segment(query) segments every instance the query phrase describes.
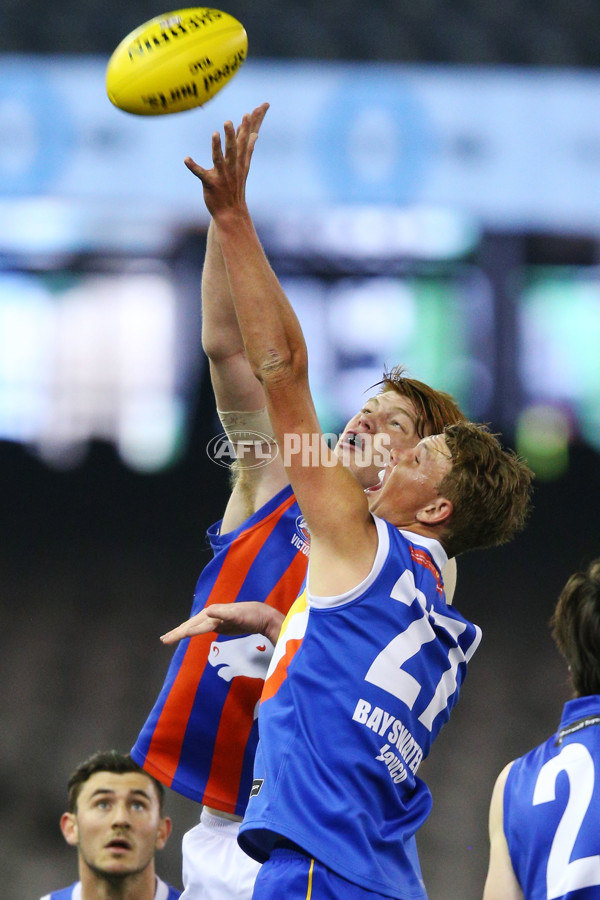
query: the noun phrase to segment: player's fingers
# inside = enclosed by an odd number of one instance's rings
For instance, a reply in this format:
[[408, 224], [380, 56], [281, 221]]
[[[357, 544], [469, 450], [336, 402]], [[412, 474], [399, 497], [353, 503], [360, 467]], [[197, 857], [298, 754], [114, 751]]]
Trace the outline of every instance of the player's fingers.
[[[235, 163], [237, 156], [237, 142], [235, 129], [231, 121], [227, 121], [224, 126], [225, 138], [225, 154], [228, 161], [232, 163]], [[243, 126], [243, 121], [240, 127], [240, 130]]]
[[166, 633], [160, 636], [160, 640], [166, 644], [172, 644], [186, 637], [204, 633], [215, 630], [215, 624], [218, 620], [207, 617], [203, 611]]
[[245, 114], [242, 119], [236, 138], [237, 151], [242, 159], [244, 158], [251, 127], [251, 117], [249, 114]]
[[247, 164], [249, 165], [253, 154], [255, 145], [258, 138], [258, 132], [252, 132], [249, 138], [247, 150]]
[[251, 115], [251, 132], [258, 132], [269, 108], [269, 104], [265, 102], [254, 110]]
[[179, 626], [160, 636], [161, 642], [165, 644], [171, 644], [175, 643], [181, 639], [186, 636], [182, 626]]
[[215, 167], [218, 168], [222, 165], [224, 157], [221, 142], [221, 138], [219, 132], [215, 132], [212, 136], [212, 156], [213, 162]]
[[231, 621], [237, 619], [237, 613], [236, 604], [228, 603], [230, 604], [212, 604], [204, 608], [205, 614], [213, 618], [217, 618], [224, 621]]
[[207, 175], [206, 170], [200, 166], [190, 157], [186, 157], [184, 160], [184, 163], [189, 170], [195, 175], [202, 180]]

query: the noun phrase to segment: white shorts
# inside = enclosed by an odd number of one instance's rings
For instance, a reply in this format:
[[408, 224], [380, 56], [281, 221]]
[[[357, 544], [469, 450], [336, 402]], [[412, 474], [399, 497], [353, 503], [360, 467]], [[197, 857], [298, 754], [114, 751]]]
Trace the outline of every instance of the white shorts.
[[261, 865], [241, 850], [237, 842], [240, 823], [214, 814], [203, 809], [198, 824], [184, 834], [182, 842], [182, 875], [184, 887], [180, 900], [251, 900], [255, 880]]

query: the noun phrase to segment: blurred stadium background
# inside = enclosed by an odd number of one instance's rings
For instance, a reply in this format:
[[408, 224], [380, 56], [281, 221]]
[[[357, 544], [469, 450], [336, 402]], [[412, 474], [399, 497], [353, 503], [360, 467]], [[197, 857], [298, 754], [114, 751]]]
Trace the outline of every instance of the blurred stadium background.
[[[181, 163], [186, 154], [207, 162], [211, 131], [267, 98], [272, 104], [254, 161], [249, 197], [263, 241], [304, 325], [311, 354], [313, 387], [325, 431], [337, 432], [385, 366], [402, 361], [413, 375], [454, 393], [472, 416], [490, 424], [527, 456], [538, 475], [535, 508], [528, 531], [511, 546], [460, 560], [456, 602], [485, 632], [461, 701], [422, 770], [432, 789], [435, 808], [419, 840], [430, 900], [460, 900], [481, 895], [487, 859], [487, 806], [498, 769], [552, 731], [568, 693], [565, 669], [550, 640], [547, 623], [560, 587], [572, 571], [600, 553], [600, 528], [595, 500], [600, 486], [600, 73], [600, 8], [589, 0], [569, 4], [440, 2], [305, 3], [233, 2], [224, 7], [246, 25], [250, 57], [239, 75], [205, 109], [162, 119], [135, 119], [112, 108], [104, 93], [104, 66], [125, 33], [166, 9], [159, 3], [26, 5], [5, 0], [0, 43], [0, 454], [3, 516], [0, 561], [2, 574], [0, 832], [4, 854], [3, 892], [12, 900], [32, 900], [75, 879], [75, 857], [58, 832], [68, 774], [81, 759], [100, 748], [129, 749], [157, 693], [170, 657], [157, 636], [187, 615], [198, 572], [208, 557], [203, 531], [221, 513], [227, 494], [227, 473], [208, 459], [205, 445], [219, 430], [200, 347], [199, 286], [207, 221], [199, 188]], [[179, 885], [179, 838], [198, 814], [194, 805], [171, 793], [168, 800], [177, 828], [158, 865], [162, 875]]]

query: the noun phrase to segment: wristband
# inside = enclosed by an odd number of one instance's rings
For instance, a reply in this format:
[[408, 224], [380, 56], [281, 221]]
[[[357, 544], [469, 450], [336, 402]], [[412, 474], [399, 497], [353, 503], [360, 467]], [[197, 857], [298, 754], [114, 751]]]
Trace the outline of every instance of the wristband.
[[233, 445], [241, 441], [256, 441], [259, 436], [263, 438], [265, 443], [274, 444], [276, 440], [268, 412], [266, 407], [260, 410], [250, 411], [226, 411], [216, 410], [226, 435]]

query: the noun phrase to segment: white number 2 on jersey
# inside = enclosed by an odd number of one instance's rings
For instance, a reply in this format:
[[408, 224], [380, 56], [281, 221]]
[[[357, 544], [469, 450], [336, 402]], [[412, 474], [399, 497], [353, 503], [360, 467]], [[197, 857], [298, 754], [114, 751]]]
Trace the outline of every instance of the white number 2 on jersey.
[[593, 758], [586, 747], [578, 742], [566, 745], [557, 756], [545, 763], [538, 775], [533, 797], [533, 806], [554, 801], [556, 780], [560, 772], [565, 771], [569, 781], [569, 794], [568, 801], [555, 833], [548, 859], [546, 878], [548, 900], [555, 900], [570, 891], [600, 885], [600, 856], [589, 856], [570, 861], [572, 850], [592, 798], [595, 774]]
[[[451, 617], [444, 616], [439, 613], [427, 612], [425, 595], [415, 586], [413, 574], [410, 570], [405, 570], [392, 589], [391, 598], [407, 605], [411, 605], [416, 597], [425, 612], [423, 617], [414, 621], [391, 641], [376, 657], [365, 676], [365, 680], [401, 699], [411, 710], [423, 686], [415, 678], [402, 668], [403, 664], [417, 653], [424, 644], [435, 639], [436, 634], [431, 624], [430, 619], [446, 629], [456, 640], [467, 626]], [[427, 707], [418, 719], [431, 731], [434, 719], [446, 706], [457, 685], [456, 676], [460, 662], [468, 661], [475, 651], [481, 638], [481, 633], [478, 628], [476, 638], [465, 654], [459, 647], [451, 648], [448, 655], [449, 668], [445, 670]]]

